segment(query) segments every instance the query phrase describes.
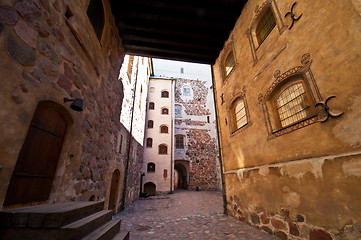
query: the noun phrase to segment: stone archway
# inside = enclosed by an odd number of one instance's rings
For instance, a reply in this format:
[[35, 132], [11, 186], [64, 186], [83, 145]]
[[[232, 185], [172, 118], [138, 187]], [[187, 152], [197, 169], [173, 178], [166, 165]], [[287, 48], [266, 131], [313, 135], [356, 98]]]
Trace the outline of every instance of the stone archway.
[[113, 172], [112, 177], [110, 191], [109, 197], [109, 201], [108, 208], [109, 210], [113, 210], [115, 214], [116, 209], [116, 205], [118, 193], [120, 177], [120, 173], [118, 169], [117, 169]]
[[152, 182], [148, 182], [144, 184], [144, 192], [145, 192], [150, 195], [153, 196], [156, 194], [156, 185]]
[[188, 170], [186, 164], [187, 163], [182, 163], [185, 161], [177, 160], [175, 162], [175, 170], [177, 173], [177, 182], [175, 182], [175, 188], [178, 189], [187, 189], [188, 187]]

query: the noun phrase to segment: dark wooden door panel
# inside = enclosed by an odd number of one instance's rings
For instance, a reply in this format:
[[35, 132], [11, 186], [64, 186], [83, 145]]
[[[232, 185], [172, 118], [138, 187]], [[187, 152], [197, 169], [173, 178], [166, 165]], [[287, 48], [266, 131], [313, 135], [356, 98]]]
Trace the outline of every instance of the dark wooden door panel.
[[19, 155], [8, 190], [4, 205], [8, 205], [22, 203], [28, 203], [47, 200], [49, 197], [61, 149], [67, 126], [66, 120], [58, 110], [46, 104], [40, 103], [35, 112], [24, 143]]

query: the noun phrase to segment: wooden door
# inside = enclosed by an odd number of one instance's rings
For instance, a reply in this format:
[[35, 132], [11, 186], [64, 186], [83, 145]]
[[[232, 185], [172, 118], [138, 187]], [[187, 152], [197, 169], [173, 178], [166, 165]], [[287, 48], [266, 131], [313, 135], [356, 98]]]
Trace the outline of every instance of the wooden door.
[[115, 210], [116, 200], [117, 200], [117, 196], [119, 185], [120, 175], [119, 170], [116, 170], [113, 172], [111, 185], [110, 192], [108, 208], [110, 210]]
[[40, 103], [35, 112], [32, 120], [24, 143], [21, 150], [13, 173], [5, 200], [4, 205], [20, 204], [29, 203], [47, 200], [49, 197], [63, 141], [67, 126], [65, 118], [58, 110], [51, 106]]

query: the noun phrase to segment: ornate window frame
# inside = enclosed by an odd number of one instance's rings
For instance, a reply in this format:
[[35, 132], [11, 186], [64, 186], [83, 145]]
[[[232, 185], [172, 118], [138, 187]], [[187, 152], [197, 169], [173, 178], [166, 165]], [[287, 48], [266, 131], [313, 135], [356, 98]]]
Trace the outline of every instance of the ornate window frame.
[[258, 61], [257, 52], [258, 49], [266, 39], [260, 44], [258, 44], [256, 33], [256, 30], [259, 23], [262, 18], [268, 9], [271, 9], [272, 12], [276, 22], [276, 25], [279, 31], [280, 36], [287, 28], [283, 20], [279, 10], [276, 4], [275, 0], [267, 0], [260, 6], [257, 5], [255, 9], [255, 15], [246, 33], [247, 38], [248, 37], [252, 54], [253, 59], [255, 65]]
[[[281, 74], [280, 70], [276, 70], [274, 73], [275, 80], [268, 89], [264, 95], [260, 94], [258, 98], [260, 104], [264, 115], [266, 128], [268, 133], [268, 140], [275, 138], [302, 128], [318, 122], [319, 117], [323, 117], [324, 109], [315, 106], [317, 102], [323, 101], [319, 90], [311, 70], [310, 67], [312, 63], [312, 59], [310, 59], [310, 54], [306, 53], [302, 57], [301, 63], [304, 65], [292, 68]], [[277, 117], [274, 113], [274, 106], [273, 102], [278, 93], [294, 82], [295, 77], [303, 82], [305, 89], [309, 96], [309, 99], [313, 105], [314, 114], [284, 127], [280, 127], [277, 123]]]
[[[229, 120], [229, 129], [232, 137], [242, 131], [251, 126], [252, 124], [250, 117], [247, 101], [246, 96], [246, 90], [244, 86], [241, 91], [242, 92], [235, 93], [228, 105], [226, 107]], [[234, 110], [236, 105], [240, 100], [243, 101], [246, 114], [247, 122], [247, 123], [239, 128], [237, 128], [235, 119], [235, 115]]]

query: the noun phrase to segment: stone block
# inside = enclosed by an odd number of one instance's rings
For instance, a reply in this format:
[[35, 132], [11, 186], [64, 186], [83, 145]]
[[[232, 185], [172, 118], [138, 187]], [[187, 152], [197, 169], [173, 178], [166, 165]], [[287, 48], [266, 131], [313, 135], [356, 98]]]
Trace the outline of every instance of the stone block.
[[71, 93], [72, 83], [65, 75], [61, 74], [60, 73], [58, 80], [57, 85], [66, 91], [70, 94]]
[[332, 240], [332, 238], [330, 234], [320, 229], [310, 229], [309, 234], [309, 236], [310, 240]]
[[276, 218], [272, 218], [271, 221], [272, 226], [279, 230], [286, 230], [286, 227], [284, 222], [280, 219]]
[[38, 64], [38, 65], [47, 76], [53, 77], [57, 77], [59, 71], [58, 69], [58, 65], [57, 65], [50, 61], [46, 59], [41, 59]]
[[40, 81], [40, 82], [47, 83], [51, 82], [50, 78], [44, 74], [42, 70], [37, 67], [34, 67], [29, 71], [32, 76]]
[[9, 6], [3, 5], [4, 6], [0, 6], [0, 21], [10, 25], [14, 25], [18, 20], [18, 16], [15, 9]]
[[61, 61], [60, 57], [57, 55], [53, 48], [49, 45], [47, 41], [43, 39], [40, 39], [38, 48], [39, 52], [46, 56], [52, 61], [57, 64], [59, 64]]
[[251, 220], [253, 224], [259, 225], [260, 224], [260, 220], [258, 215], [256, 213], [252, 213], [251, 216]]
[[35, 80], [25, 73], [23, 71], [22, 76], [22, 78], [27, 82], [34, 86], [35, 87], [40, 87], [40, 86], [39, 82]]
[[290, 233], [295, 236], [299, 236], [300, 234], [300, 233], [296, 224], [291, 221], [288, 221], [289, 229]]
[[35, 64], [36, 56], [35, 50], [17, 41], [14, 37], [7, 33], [6, 38], [6, 46], [11, 56], [22, 65], [25, 66], [32, 66]]
[[286, 233], [281, 231], [278, 231], [274, 233], [275, 236], [283, 240], [287, 240], [288, 238]]

